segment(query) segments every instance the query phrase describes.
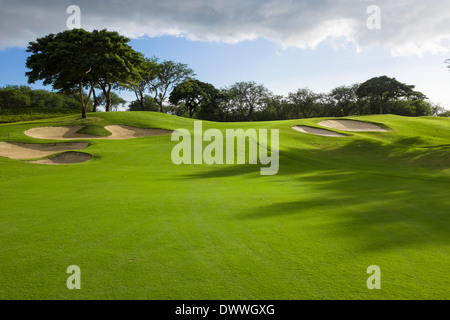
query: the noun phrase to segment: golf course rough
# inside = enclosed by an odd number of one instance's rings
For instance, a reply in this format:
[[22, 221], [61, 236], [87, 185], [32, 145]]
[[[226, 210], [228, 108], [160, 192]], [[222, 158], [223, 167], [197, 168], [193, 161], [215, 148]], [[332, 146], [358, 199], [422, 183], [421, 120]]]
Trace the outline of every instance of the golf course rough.
[[[279, 129], [279, 172], [274, 176], [261, 176], [258, 167], [245, 164], [223, 165], [175, 165], [171, 160], [171, 151], [176, 144], [169, 134], [131, 139], [95, 139], [75, 142], [89, 142], [87, 149], [66, 151], [101, 155], [95, 160], [67, 166], [37, 165], [4, 157], [0, 157], [0, 236], [0, 299], [220, 299], [229, 300], [252, 299], [262, 300], [291, 299], [447, 299], [450, 295], [450, 200], [448, 193], [450, 182], [450, 119], [433, 117], [413, 118], [389, 115], [375, 115], [347, 118], [382, 125], [388, 132], [353, 132], [343, 139], [298, 133], [292, 126], [318, 127], [318, 123], [327, 119], [306, 119], [282, 121], [242, 123], [219, 123], [203, 121], [203, 130], [215, 128], [224, 133], [228, 129]], [[0, 125], [1, 141], [11, 143], [44, 143], [22, 133], [37, 127], [86, 126], [87, 132], [95, 132], [109, 125], [164, 129], [170, 131], [183, 127], [193, 133], [195, 120], [151, 112], [112, 112], [89, 115], [85, 123], [74, 117]], [[66, 271], [72, 264], [80, 267], [81, 290], [69, 290], [65, 284], [69, 276]], [[368, 266], [380, 267], [380, 290], [367, 288]]]

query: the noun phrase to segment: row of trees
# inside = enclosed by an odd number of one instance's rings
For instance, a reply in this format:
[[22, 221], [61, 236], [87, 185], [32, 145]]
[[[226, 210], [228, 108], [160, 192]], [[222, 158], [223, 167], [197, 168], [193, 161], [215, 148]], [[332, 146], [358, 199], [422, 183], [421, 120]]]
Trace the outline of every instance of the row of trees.
[[[41, 89], [33, 89], [28, 86], [7, 85], [7, 86], [0, 88], [0, 110], [15, 109], [40, 108], [41, 109], [69, 109], [80, 110], [81, 106], [78, 93], [70, 93], [66, 94], [59, 92], [53, 92]], [[94, 97], [87, 104], [87, 111], [96, 111], [98, 107], [106, 107], [106, 98], [102, 92], [101, 94]], [[116, 110], [121, 106], [125, 106], [126, 101], [116, 93], [111, 92], [110, 101], [111, 110]]]
[[[67, 95], [78, 94], [83, 119], [91, 104], [94, 112], [101, 103], [105, 106], [105, 111], [109, 111], [115, 106], [125, 103], [113, 90], [132, 90], [137, 98], [129, 106], [129, 110], [146, 110], [163, 112], [208, 120], [227, 121], [278, 120], [296, 118], [358, 115], [380, 113], [391, 113], [409, 116], [420, 116], [444, 113], [438, 106], [431, 105], [424, 94], [414, 90], [414, 86], [405, 84], [386, 76], [377, 77], [360, 84], [335, 88], [329, 94], [318, 94], [305, 87], [289, 93], [286, 97], [272, 94], [264, 85], [253, 82], [238, 82], [224, 89], [217, 89], [212, 85], [196, 79], [194, 71], [184, 64], [166, 60], [161, 62], [156, 58], [148, 58], [128, 46], [129, 39], [114, 32], [105, 30], [88, 32], [82, 29], [73, 29], [55, 34], [50, 34], [29, 44], [27, 51], [31, 53], [26, 62], [30, 71], [26, 73], [30, 83], [40, 81]], [[96, 94], [96, 90], [101, 91], [100, 95]]]
[[[410, 116], [431, 115], [448, 116], [448, 111], [438, 105], [432, 105], [424, 100], [424, 96], [412, 90], [410, 95], [398, 93], [396, 97], [391, 93], [391, 99], [386, 99], [388, 90], [383, 92], [379, 95], [374, 95], [375, 90], [370, 90], [366, 87], [373, 84], [375, 80], [371, 80], [364, 86], [356, 84], [351, 86], [341, 86], [334, 89], [328, 94], [318, 94], [306, 88], [302, 88], [285, 96], [275, 95], [262, 85], [254, 82], [238, 82], [227, 88], [218, 90], [212, 85], [193, 79], [189, 79], [182, 82], [172, 90], [169, 99], [170, 105], [165, 104], [162, 93], [158, 102], [153, 96], [148, 95], [141, 89], [135, 91], [138, 98], [127, 106], [130, 111], [158, 111], [178, 115], [218, 121], [279, 120], [287, 119], [328, 116], [340, 116], [370, 114], [383, 112]], [[65, 94], [43, 90], [34, 90], [27, 86], [7, 86], [0, 89], [0, 109], [37, 108], [59, 108], [80, 109], [80, 103], [78, 94]], [[102, 93], [93, 97], [88, 103], [88, 111], [95, 111], [100, 107], [106, 108], [106, 96]], [[110, 95], [110, 110], [117, 110], [119, 106], [125, 107], [126, 101], [113, 91]], [[386, 76], [375, 81], [393, 81]], [[402, 95], [409, 97], [405, 100]], [[403, 89], [405, 85], [399, 84]], [[365, 91], [369, 92], [367, 97]]]
[[[301, 88], [294, 92], [290, 92], [287, 96], [275, 95], [262, 85], [255, 82], [238, 82], [226, 88], [220, 90], [209, 84], [193, 79], [186, 80], [175, 87], [170, 95], [169, 100], [171, 104], [165, 112], [199, 118], [204, 120], [225, 121], [282, 120], [315, 117], [334, 117], [354, 115], [380, 114], [387, 113], [409, 116], [419, 116], [436, 115], [449, 116], [445, 109], [428, 102], [425, 95], [414, 90], [414, 86], [405, 84], [386, 76], [371, 78], [364, 83], [337, 87], [326, 94], [314, 92], [307, 88]], [[144, 100], [147, 104], [148, 110], [154, 110], [151, 97], [147, 96]]]
[[62, 108], [79, 109], [80, 105], [77, 95], [66, 95], [45, 90], [33, 90], [28, 86], [6, 86], [1, 88], [0, 89], [0, 110], [10, 109], [37, 108], [53, 108], [51, 109]]

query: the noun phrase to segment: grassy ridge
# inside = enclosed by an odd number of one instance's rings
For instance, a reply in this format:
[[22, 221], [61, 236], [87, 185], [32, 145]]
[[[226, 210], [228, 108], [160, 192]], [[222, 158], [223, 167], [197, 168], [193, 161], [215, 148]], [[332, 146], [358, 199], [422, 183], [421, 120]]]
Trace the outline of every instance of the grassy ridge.
[[43, 119], [53, 118], [57, 118], [69, 115], [79, 114], [79, 110], [76, 110], [64, 108], [59, 109], [39, 108], [20, 108], [18, 109], [12, 109], [0, 110], [0, 123], [7, 123], [25, 121], [29, 121]]
[[[175, 142], [170, 142], [170, 135], [112, 141], [92, 140], [85, 151], [95, 155], [95, 159], [81, 164], [54, 166], [29, 164], [0, 157], [0, 263], [1, 299], [446, 299], [449, 295], [450, 236], [449, 161], [450, 122], [444, 118], [409, 118], [385, 115], [354, 118], [382, 124], [391, 130], [386, 133], [354, 133], [344, 138], [332, 138], [303, 134], [291, 129], [293, 125], [317, 125], [322, 119], [243, 123], [203, 123], [203, 129], [275, 128], [280, 130], [280, 170], [276, 176], [260, 176], [259, 165], [174, 165], [169, 158]], [[114, 113], [89, 114], [86, 132], [101, 133], [103, 125], [114, 124], [171, 129], [193, 129], [193, 120], [148, 112], [120, 112]], [[40, 142], [22, 134], [24, 130], [38, 126], [80, 124], [75, 115], [66, 118], [0, 125], [0, 138], [9, 133], [9, 139], [22, 142]], [[66, 289], [66, 268], [73, 264], [81, 266], [82, 290]], [[382, 290], [368, 290], [366, 268], [371, 265], [380, 265]]]

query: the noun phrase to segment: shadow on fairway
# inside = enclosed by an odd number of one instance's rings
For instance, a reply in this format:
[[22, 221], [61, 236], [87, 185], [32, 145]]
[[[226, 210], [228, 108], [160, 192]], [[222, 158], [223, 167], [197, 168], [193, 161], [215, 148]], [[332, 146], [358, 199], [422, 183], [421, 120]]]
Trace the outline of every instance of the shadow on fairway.
[[[269, 205], [257, 202], [248, 204], [242, 212], [232, 217], [244, 221], [271, 219], [277, 223], [308, 222], [310, 218], [322, 221], [314, 226], [331, 239], [349, 239], [355, 250], [370, 251], [395, 249], [413, 245], [424, 245], [430, 243], [448, 244], [450, 240], [450, 199], [448, 195], [450, 180], [447, 175], [439, 175], [440, 170], [448, 168], [449, 153], [448, 149], [401, 153], [397, 143], [387, 147], [381, 143], [357, 140], [339, 149], [325, 151], [321, 150], [283, 150], [280, 154], [280, 170], [277, 175], [264, 177], [259, 175], [260, 166], [252, 165], [208, 168], [197, 173], [183, 176], [187, 179], [227, 178], [247, 175], [252, 183], [258, 183], [258, 179], [267, 186], [262, 197], [273, 198]], [[282, 200], [271, 194], [271, 190], [281, 181], [293, 188], [298, 187], [303, 193], [288, 195]], [[404, 144], [421, 143], [420, 139], [413, 141], [400, 141]], [[230, 179], [222, 181], [232, 185]]]
[[279, 222], [288, 223], [293, 221], [308, 222], [313, 218], [324, 221], [314, 227], [331, 239], [349, 238], [355, 249], [364, 251], [389, 250], [414, 245], [425, 245], [431, 243], [448, 244], [450, 240], [450, 200], [446, 194], [449, 187], [448, 183], [417, 179], [391, 176], [382, 173], [344, 172], [338, 174], [317, 171], [315, 175], [306, 175], [295, 178], [298, 184], [305, 185], [315, 191], [310, 194], [299, 196], [300, 200], [291, 201], [262, 206], [257, 206], [246, 212], [236, 215], [235, 218], [241, 220], [279, 219]]
[[[365, 172], [378, 172], [385, 174], [396, 175], [401, 172], [421, 180], [415, 169], [424, 169], [437, 173], [442, 170], [450, 168], [450, 150], [447, 145], [431, 146], [424, 146], [421, 138], [413, 139], [400, 139], [389, 144], [374, 140], [358, 139], [351, 142], [340, 148], [325, 150], [314, 150], [297, 148], [284, 148], [279, 151], [280, 160], [278, 173], [271, 177], [306, 173], [318, 170], [361, 170]], [[268, 166], [259, 163], [254, 165], [220, 165], [204, 166], [205, 170], [200, 170], [194, 173], [183, 175], [183, 179], [232, 177], [246, 174], [256, 178], [263, 178], [260, 174], [260, 168]], [[450, 183], [450, 178], [443, 176], [438, 178], [438, 181]], [[421, 179], [437, 180], [426, 176]]]

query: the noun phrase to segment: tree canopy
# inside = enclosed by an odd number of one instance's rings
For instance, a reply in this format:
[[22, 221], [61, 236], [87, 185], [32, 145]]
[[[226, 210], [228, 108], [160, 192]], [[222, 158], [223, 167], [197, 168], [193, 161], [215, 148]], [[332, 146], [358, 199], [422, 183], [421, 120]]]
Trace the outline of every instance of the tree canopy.
[[[139, 79], [135, 79], [128, 83], [124, 83], [124, 87], [134, 92], [137, 100], [136, 101], [139, 107], [140, 111], [148, 110], [148, 98], [146, 98], [145, 92], [150, 89], [150, 84], [156, 80], [158, 73], [159, 69], [158, 58], [144, 58], [139, 72], [140, 76]], [[133, 109], [137, 108], [133, 103]], [[147, 99], [147, 105], [145, 104]]]
[[313, 114], [319, 95], [315, 93], [311, 90], [307, 88], [302, 88], [297, 90], [297, 91], [293, 93], [289, 93], [288, 97], [289, 101], [293, 107], [298, 118], [302, 118], [301, 117], [305, 118], [309, 117]]
[[159, 111], [162, 112], [163, 110], [163, 104], [167, 97], [171, 89], [176, 88], [174, 87], [186, 80], [192, 79], [195, 75], [195, 72], [185, 64], [181, 63], [177, 63], [169, 60], [165, 60], [157, 65], [156, 72], [156, 76], [149, 83], [149, 90], [153, 93], [153, 97], [155, 101], [159, 106]]
[[270, 95], [269, 91], [264, 85], [255, 83], [254, 81], [249, 81], [247, 82], [236, 82], [230, 87], [225, 90], [229, 98], [229, 108], [233, 110], [236, 113], [242, 113], [244, 118], [252, 122], [254, 113], [262, 108], [265, 102]]
[[197, 108], [207, 104], [214, 100], [220, 93], [212, 84], [202, 82], [198, 80], [194, 79], [189, 79], [177, 85], [173, 90], [170, 95], [169, 100], [171, 103], [176, 105], [182, 103], [185, 107], [191, 119]]
[[[107, 99], [106, 108], [109, 112], [111, 89], [121, 82], [130, 82], [140, 77], [139, 72], [143, 59], [142, 55], [127, 45], [129, 39], [120, 35], [116, 32], [104, 30], [88, 32], [82, 29], [73, 29], [54, 34], [50, 34], [33, 42], [30, 42], [27, 51], [31, 53], [26, 62], [26, 67], [31, 70], [26, 73], [30, 84], [42, 79], [44, 85], [51, 85], [54, 89], [66, 92], [78, 91], [80, 96], [82, 118], [86, 117], [88, 103], [95, 87], [99, 85]], [[83, 88], [88, 88], [89, 92], [85, 98]]]
[[414, 100], [423, 100], [427, 97], [421, 93], [414, 90], [415, 86], [402, 83], [398, 81], [394, 78], [390, 78], [386, 76], [382, 76], [380, 77], [375, 77], [368, 80], [360, 85], [356, 92], [359, 98], [368, 98], [378, 106], [379, 113], [382, 114], [385, 106], [389, 101], [401, 99]]

